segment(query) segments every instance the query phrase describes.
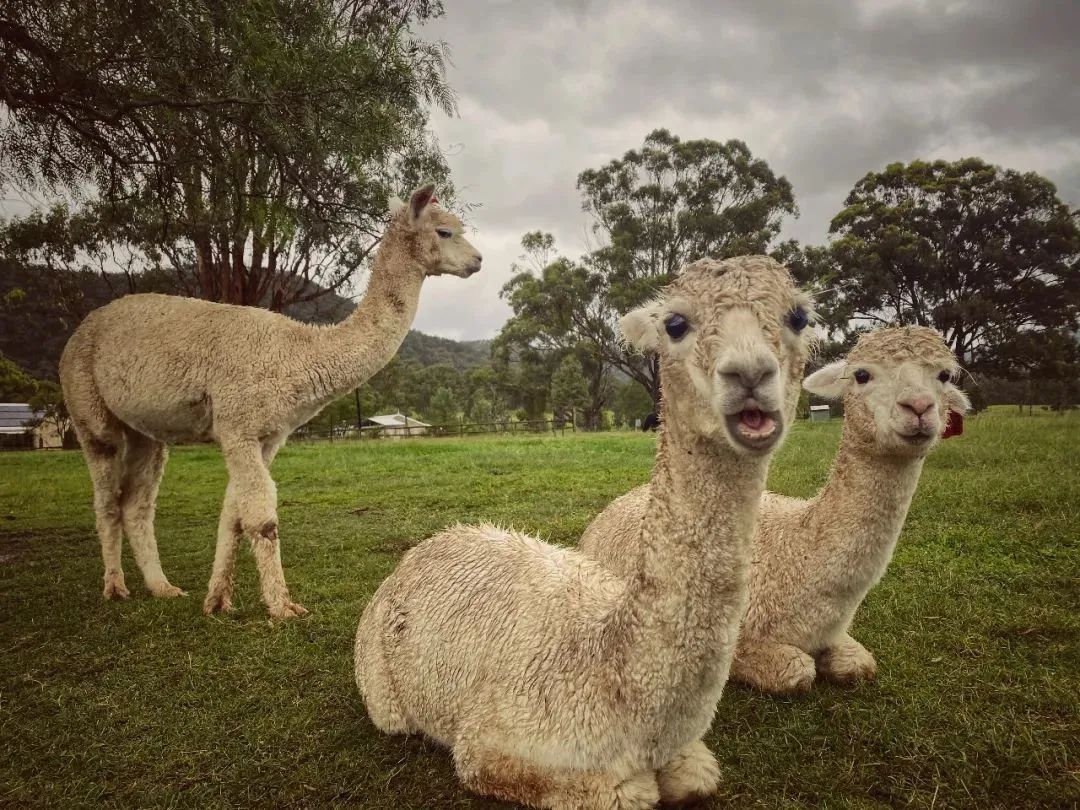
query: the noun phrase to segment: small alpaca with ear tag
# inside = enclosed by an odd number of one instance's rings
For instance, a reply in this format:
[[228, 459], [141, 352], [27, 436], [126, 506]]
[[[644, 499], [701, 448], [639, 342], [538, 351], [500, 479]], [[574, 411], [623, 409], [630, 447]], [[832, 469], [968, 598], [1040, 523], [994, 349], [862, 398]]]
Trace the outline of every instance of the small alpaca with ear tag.
[[[801, 500], [765, 492], [755, 538], [748, 604], [730, 677], [769, 693], [805, 692], [817, 676], [844, 684], [874, 677], [877, 668], [873, 656], [848, 633], [860, 602], [886, 571], [917, 485], [925, 457], [942, 437], [960, 435], [968, 398], [952, 383], [958, 364], [939, 333], [924, 327], [906, 327], [865, 333], [846, 359], [835, 362], [806, 377], [804, 388], [821, 397], [845, 402], [845, 419], [841, 442], [828, 483], [813, 500]], [[622, 538], [643, 519], [649, 484], [613, 502], [587, 529], [579, 547], [617, 572], [635, 557]]]

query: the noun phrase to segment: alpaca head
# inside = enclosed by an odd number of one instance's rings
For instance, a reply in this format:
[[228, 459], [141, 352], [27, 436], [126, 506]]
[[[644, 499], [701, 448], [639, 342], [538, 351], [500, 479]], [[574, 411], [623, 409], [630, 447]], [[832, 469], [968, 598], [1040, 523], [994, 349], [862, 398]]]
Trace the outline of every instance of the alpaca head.
[[461, 277], [467, 277], [479, 271], [481, 264], [481, 253], [464, 237], [464, 226], [460, 219], [439, 205], [434, 196], [434, 184], [427, 184], [413, 192], [408, 203], [393, 198], [390, 202], [390, 210], [394, 225], [409, 235], [408, 243], [415, 259], [421, 264], [427, 276], [449, 274]]
[[748, 256], [723, 260], [703, 259], [687, 265], [657, 299], [623, 317], [619, 325], [626, 343], [639, 350], [659, 353], [666, 419], [700, 436], [727, 443], [741, 453], [764, 453], [776, 448], [790, 421], [811, 339], [809, 297], [796, 287], [787, 269], [766, 256]]
[[959, 369], [957, 361], [939, 333], [929, 327], [907, 326], [881, 329], [863, 334], [845, 359], [832, 363], [806, 378], [803, 386], [810, 392], [829, 399], [844, 399], [846, 426], [864, 443], [888, 455], [920, 457], [936, 444], [945, 426], [949, 411], [966, 412], [970, 407], [969, 399], [952, 382]]

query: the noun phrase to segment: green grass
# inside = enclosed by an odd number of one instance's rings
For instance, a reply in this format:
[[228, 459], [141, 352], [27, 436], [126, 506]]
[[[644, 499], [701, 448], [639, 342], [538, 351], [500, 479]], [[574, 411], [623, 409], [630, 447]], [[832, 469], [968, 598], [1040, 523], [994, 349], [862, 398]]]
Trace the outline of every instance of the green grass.
[[[0, 805], [24, 807], [125, 806], [314, 806], [338, 803], [371, 808], [498, 807], [459, 789], [446, 753], [420, 739], [385, 738], [370, 725], [351, 679], [351, 641], [361, 609], [406, 548], [453, 521], [489, 520], [521, 527], [558, 543], [572, 543], [607, 501], [646, 479], [654, 450], [650, 435], [571, 436], [287, 446], [276, 463], [286, 575], [295, 597], [313, 611], [308, 619], [271, 625], [259, 603], [250, 553], [241, 553], [237, 613], [208, 620], [199, 611], [211, 564], [225, 469], [215, 447], [175, 449], [158, 502], [158, 533], [165, 571], [192, 596], [168, 602], [149, 599], [131, 558], [124, 557], [132, 600], [108, 603], [101, 598], [101, 563], [93, 523], [88, 475], [77, 452], [12, 453], [0, 456]], [[724, 767], [721, 805], [777, 807], [1063, 807], [1080, 805], [1080, 529], [1080, 415], [1019, 417], [1004, 409], [971, 420], [965, 437], [946, 442], [929, 461], [892, 566], [856, 617], [855, 633], [878, 657], [879, 680], [848, 691], [824, 686], [799, 699], [772, 700], [734, 687], [725, 691], [709, 741]], [[839, 424], [799, 424], [773, 465], [772, 489], [809, 496], [822, 484], [838, 438]]]

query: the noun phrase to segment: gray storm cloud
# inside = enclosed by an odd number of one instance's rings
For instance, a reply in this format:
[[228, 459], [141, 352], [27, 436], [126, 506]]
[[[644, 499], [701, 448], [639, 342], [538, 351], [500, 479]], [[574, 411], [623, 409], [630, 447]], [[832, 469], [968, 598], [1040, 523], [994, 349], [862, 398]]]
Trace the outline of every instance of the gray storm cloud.
[[[1009, 168], [1038, 171], [1054, 181], [1067, 204], [1080, 202], [1080, 2], [873, 0], [674, 2], [542, 2], [447, 0], [445, 17], [424, 28], [423, 35], [448, 42], [454, 62], [448, 76], [459, 97], [460, 118], [449, 119], [436, 112], [432, 125], [446, 150], [461, 197], [479, 207], [471, 216], [472, 240], [484, 253], [484, 271], [468, 280], [435, 278], [425, 287], [415, 327], [426, 332], [462, 339], [492, 337], [510, 313], [497, 294], [511, 274], [522, 233], [536, 229], [553, 232], [562, 251], [575, 257], [590, 246], [590, 230], [575, 187], [577, 173], [622, 155], [659, 126], [684, 138], [740, 139], [792, 182], [801, 217], [787, 221], [783, 235], [816, 244], [826, 241], [829, 222], [858, 178], [893, 161], [979, 156]], [[7, 193], [0, 214], [23, 214], [29, 205]]]
[[509, 313], [497, 295], [519, 253], [518, 240], [526, 230], [551, 230], [563, 251], [575, 256], [588, 246], [589, 225], [575, 188], [576, 175], [639, 146], [647, 132], [662, 125], [683, 138], [740, 139], [792, 182], [802, 216], [787, 223], [785, 234], [813, 244], [826, 241], [828, 224], [853, 184], [864, 174], [897, 160], [978, 156], [1011, 168], [1040, 171], [1054, 181], [1066, 202], [1080, 204], [1080, 48], [1080, 4], [991, 2], [690, 2], [554, 2], [448, 2], [446, 16], [425, 31], [449, 43], [454, 63], [449, 77], [460, 98], [461, 118], [434, 121], [464, 198], [481, 206], [472, 216], [476, 240], [485, 252], [485, 272], [464, 284], [445, 283], [425, 292], [416, 326], [423, 331], [465, 338], [491, 337]]

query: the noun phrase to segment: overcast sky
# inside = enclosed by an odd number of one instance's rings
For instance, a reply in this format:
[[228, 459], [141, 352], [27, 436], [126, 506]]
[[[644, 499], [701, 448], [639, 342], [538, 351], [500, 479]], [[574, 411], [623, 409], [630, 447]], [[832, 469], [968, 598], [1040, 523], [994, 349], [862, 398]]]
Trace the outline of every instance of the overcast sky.
[[951, 2], [829, 0], [597, 1], [448, 0], [446, 16], [422, 30], [426, 37], [446, 40], [454, 59], [448, 77], [458, 96], [460, 118], [436, 117], [432, 124], [445, 150], [461, 197], [480, 206], [471, 216], [472, 239], [484, 255], [484, 271], [470, 279], [438, 278], [426, 283], [415, 327], [428, 333], [467, 339], [493, 336], [510, 313], [497, 294], [510, 275], [523, 232], [536, 229], [553, 232], [561, 251], [575, 257], [583, 250], [590, 229], [575, 188], [576, 175], [638, 147], [651, 129], [664, 126], [681, 138], [739, 139], [792, 183], [801, 215], [786, 225], [784, 234], [812, 244], [826, 241], [828, 223], [857, 179], [894, 161], [977, 156], [1010, 168], [1038, 171], [1053, 180], [1066, 203], [1080, 206], [1080, 4], [1071, 0], [983, 0]]
[[[1038, 171], [1054, 181], [1064, 202], [1080, 207], [1080, 1], [1058, 0], [445, 0], [446, 15], [420, 31], [426, 38], [446, 41], [453, 56], [448, 78], [458, 97], [459, 118], [436, 114], [431, 124], [446, 151], [460, 199], [479, 206], [470, 216], [471, 238], [484, 255], [483, 272], [469, 279], [441, 278], [426, 282], [414, 328], [460, 340], [493, 337], [510, 313], [498, 294], [520, 252], [520, 237], [529, 230], [550, 231], [563, 254], [579, 256], [591, 232], [575, 186], [577, 175], [640, 146], [648, 132], [663, 126], [681, 138], [739, 139], [792, 183], [801, 216], [787, 221], [783, 236], [818, 244], [826, 241], [828, 223], [857, 179], [894, 161], [978, 156], [1009, 168]], [[9, 195], [0, 202], [0, 215], [24, 213], [28, 205]]]

